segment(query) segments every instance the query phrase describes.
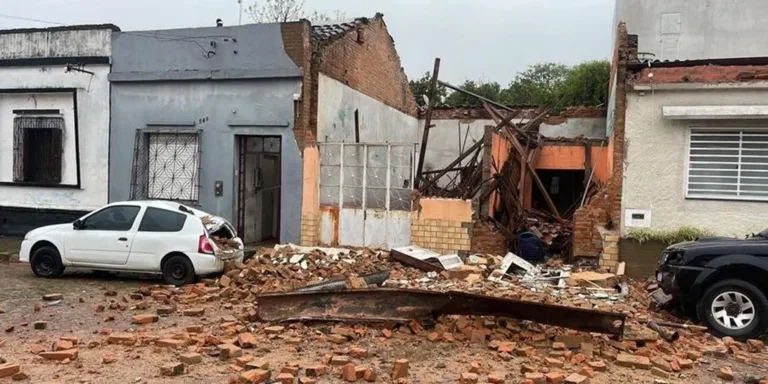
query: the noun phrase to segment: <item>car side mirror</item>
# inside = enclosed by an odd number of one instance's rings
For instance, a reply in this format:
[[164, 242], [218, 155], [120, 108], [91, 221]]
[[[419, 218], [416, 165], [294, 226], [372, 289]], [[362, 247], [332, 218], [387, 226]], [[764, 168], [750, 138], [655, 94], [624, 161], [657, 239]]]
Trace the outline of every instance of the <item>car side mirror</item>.
[[82, 229], [83, 225], [83, 222], [79, 219], [78, 219], [73, 222], [73, 229], [78, 230], [78, 229]]

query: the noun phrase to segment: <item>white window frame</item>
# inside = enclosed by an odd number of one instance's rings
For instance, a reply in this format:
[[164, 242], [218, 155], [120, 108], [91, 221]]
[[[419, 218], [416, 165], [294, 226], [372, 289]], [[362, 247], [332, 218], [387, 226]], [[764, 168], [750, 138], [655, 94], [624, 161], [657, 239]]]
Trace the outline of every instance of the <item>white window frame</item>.
[[[756, 196], [752, 195], [746, 196], [739, 195], [742, 178], [741, 174], [743, 161], [743, 135], [751, 133], [760, 133], [768, 136], [768, 127], [751, 127], [707, 126], [689, 126], [687, 130], [685, 150], [685, 172], [684, 195], [686, 199], [697, 200], [717, 200], [748, 201], [759, 202], [768, 201], [768, 192], [763, 196]], [[736, 178], [737, 192], [737, 196], [732, 196], [714, 193], [712, 194], [692, 194], [690, 192], [692, 136], [694, 130], [707, 131], [733, 131], [733, 133], [739, 133], [739, 150], [738, 161], [734, 164], [738, 165], [738, 174]], [[749, 170], [753, 172], [764, 172], [766, 181], [768, 179], [768, 170]], [[768, 151], [768, 137], [765, 142], [766, 146], [765, 150]], [[768, 168], [768, 162], [765, 162], [766, 168]], [[722, 169], [728, 172], [732, 170]], [[768, 183], [764, 185], [768, 188]]]

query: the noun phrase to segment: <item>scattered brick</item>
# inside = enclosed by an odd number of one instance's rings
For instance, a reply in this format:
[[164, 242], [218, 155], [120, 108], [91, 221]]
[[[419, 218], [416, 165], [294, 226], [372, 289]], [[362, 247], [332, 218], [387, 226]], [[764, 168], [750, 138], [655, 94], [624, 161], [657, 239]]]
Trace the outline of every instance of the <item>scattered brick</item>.
[[165, 348], [171, 348], [175, 349], [183, 347], [187, 344], [184, 340], [172, 339], [161, 339], [156, 341], [155, 341], [154, 345], [158, 347]]
[[20, 366], [17, 364], [13, 364], [7, 363], [9, 364], [0, 364], [0, 378], [11, 376], [20, 372]]
[[650, 359], [652, 366], [667, 372], [672, 372], [673, 370], [671, 364], [659, 356], [657, 356]]
[[72, 342], [67, 340], [59, 340], [55, 342], [54, 341], [52, 348], [55, 351], [60, 351], [72, 349], [74, 346]]
[[357, 381], [356, 367], [355, 364], [351, 363], [346, 363], [342, 368], [342, 378], [346, 381], [350, 382], [354, 382]]
[[462, 384], [475, 384], [477, 383], [479, 378], [478, 374], [469, 372], [465, 372], [461, 374], [459, 381]]
[[378, 376], [375, 370], [371, 368], [365, 368], [365, 370], [362, 378], [367, 382], [374, 382], [377, 380]]
[[545, 384], [546, 380], [544, 374], [543, 374], [539, 372], [530, 372], [525, 374], [525, 379], [530, 381], [531, 383], [536, 384]]
[[350, 361], [349, 357], [340, 355], [336, 355], [331, 358], [330, 364], [333, 365], [337, 366], [341, 366], [345, 365], [350, 362]]
[[554, 341], [552, 345], [552, 349], [557, 350], [562, 350], [566, 349], [566, 344], [563, 342]]
[[14, 374], [11, 376], [12, 380], [17, 381], [23, 381], [28, 379], [29, 377], [26, 373], [22, 372], [17, 372], [19, 373]]
[[279, 373], [275, 378], [276, 381], [282, 384], [293, 384], [295, 380], [295, 378], [292, 374], [288, 373]]
[[551, 372], [546, 374], [545, 373], [546, 383], [549, 384], [559, 384], [563, 382], [565, 378], [564, 374], [560, 372]]
[[43, 321], [37, 321], [33, 323], [33, 328], [37, 330], [43, 330], [47, 328], [47, 322]]
[[355, 347], [351, 348], [348, 353], [349, 355], [350, 356], [354, 358], [362, 359], [366, 358], [368, 354], [368, 350], [363, 348]]
[[689, 359], [678, 359], [677, 362], [679, 365], [681, 369], [689, 369], [693, 368], [693, 361]]
[[205, 313], [205, 308], [189, 308], [191, 309], [187, 309], [183, 310], [182, 314], [185, 316], [201, 316]]
[[331, 342], [337, 344], [342, 344], [347, 342], [347, 338], [346, 337], [341, 335], [332, 334], [327, 336], [327, 339]]
[[263, 383], [270, 379], [271, 374], [269, 370], [253, 369], [255, 370], [250, 370], [243, 372], [240, 376], [240, 380], [246, 383]]
[[440, 341], [441, 337], [439, 333], [435, 332], [431, 332], [427, 337], [428, 340], [432, 342], [435, 342]]
[[564, 361], [554, 358], [546, 358], [545, 361], [546, 365], [550, 367], [555, 367], [559, 368], [564, 366]]
[[36, 344], [34, 344], [29, 347], [29, 352], [33, 354], [38, 354], [45, 351], [45, 350], [46, 349], [41, 346]]
[[505, 382], [505, 375], [502, 373], [492, 373], [488, 375], [488, 382], [491, 384], [504, 384]]
[[117, 359], [115, 356], [111, 355], [105, 355], [107, 356], [103, 356], [102, 361], [103, 364], [111, 364], [117, 361]]
[[732, 381], [734, 380], [734, 376], [733, 372], [731, 368], [726, 366], [727, 367], [722, 367], [720, 368], [718, 373], [718, 377], [726, 381]]
[[647, 357], [627, 354], [622, 353], [617, 355], [616, 363], [621, 366], [642, 369], [650, 369], [651, 365], [650, 361]]
[[393, 366], [393, 370], [392, 377], [394, 379], [404, 378], [408, 376], [409, 366], [409, 361], [406, 359], [399, 359], [394, 362]]
[[325, 375], [327, 371], [327, 367], [324, 365], [311, 365], [313, 366], [309, 366], [305, 367], [305, 374], [310, 377], [316, 377]]
[[158, 315], [152, 314], [143, 314], [139, 315], [136, 315], [132, 316], [132, 324], [148, 324], [153, 323], [159, 321], [159, 319]]
[[161, 367], [161, 375], [166, 376], [176, 376], [180, 375], [184, 373], [184, 365], [181, 363], [171, 363], [165, 365]]
[[175, 312], [175, 308], [170, 306], [161, 306], [156, 308], [156, 314], [159, 315], [169, 315]]
[[111, 344], [133, 344], [137, 341], [137, 337], [135, 334], [127, 333], [115, 333], [108, 336], [107, 342]]
[[251, 359], [245, 364], [245, 368], [248, 370], [258, 369], [263, 370], [269, 370], [269, 364], [267, 361], [259, 359]]
[[519, 357], [528, 357], [533, 356], [534, 352], [533, 348], [529, 346], [521, 346], [516, 348], [515, 349], [515, 355]]
[[589, 367], [582, 367], [578, 374], [580, 374], [589, 378], [594, 378], [596, 374], [595, 370]]
[[316, 384], [316, 380], [312, 378], [308, 377], [300, 377], [299, 380], [299, 384]]
[[381, 331], [383, 336], [388, 339], [389, 337], [390, 339], [393, 335], [392, 331], [388, 329], [382, 329], [382, 331]]
[[258, 342], [253, 334], [249, 332], [245, 332], [247, 333], [242, 333], [238, 335], [237, 340], [238, 345], [242, 348], [250, 349], [255, 347], [258, 343]]
[[183, 364], [190, 365], [197, 364], [202, 362], [202, 357], [203, 356], [198, 353], [186, 353], [188, 354], [184, 354], [180, 355], [179, 359]]
[[204, 326], [202, 325], [190, 325], [186, 327], [186, 331], [192, 333], [203, 333], [204, 331]]
[[651, 368], [651, 374], [658, 377], [663, 378], [669, 378], [670, 374], [669, 372], [654, 366], [654, 367]]
[[53, 293], [51, 294], [47, 294], [42, 296], [42, 300], [46, 301], [50, 301], [63, 300], [63, 295], [59, 293]]
[[232, 344], [223, 344], [218, 345], [219, 355], [220, 360], [227, 360], [236, 358], [242, 356], [242, 349]]
[[521, 365], [521, 373], [525, 374], [526, 373], [538, 372], [538, 368], [534, 365], [529, 363], [524, 363], [522, 364]]
[[284, 331], [285, 327], [281, 326], [272, 326], [264, 328], [264, 331], [268, 334], [278, 334]]
[[68, 350], [59, 351], [43, 352], [39, 353], [38, 355], [46, 359], [53, 360], [62, 361], [67, 360], [71, 361], [76, 359], [78, 355], [78, 349], [70, 349]]
[[294, 376], [297, 376], [299, 372], [299, 367], [297, 366], [285, 366], [281, 369], [280, 373], [288, 373]]
[[582, 375], [575, 373], [574, 373], [565, 378], [564, 384], [589, 384], [589, 378], [586, 377]]

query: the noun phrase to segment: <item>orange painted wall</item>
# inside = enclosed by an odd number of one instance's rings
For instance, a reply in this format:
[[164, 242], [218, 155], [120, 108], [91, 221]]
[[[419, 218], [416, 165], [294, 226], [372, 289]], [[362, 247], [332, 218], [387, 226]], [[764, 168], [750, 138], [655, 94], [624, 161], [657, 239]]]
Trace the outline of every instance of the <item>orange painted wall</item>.
[[304, 155], [303, 160], [304, 164], [303, 171], [303, 181], [302, 214], [317, 214], [319, 211], [319, 170], [320, 166], [319, 151], [317, 147], [308, 147], [304, 149]]
[[[580, 145], [567, 146], [561, 145], [544, 145], [541, 151], [535, 169], [563, 170], [584, 170], [585, 148]], [[610, 165], [608, 160], [610, 153], [609, 149], [604, 145], [602, 149], [598, 146], [593, 145], [591, 149], [591, 166], [595, 171], [594, 179], [604, 183], [610, 178]]]

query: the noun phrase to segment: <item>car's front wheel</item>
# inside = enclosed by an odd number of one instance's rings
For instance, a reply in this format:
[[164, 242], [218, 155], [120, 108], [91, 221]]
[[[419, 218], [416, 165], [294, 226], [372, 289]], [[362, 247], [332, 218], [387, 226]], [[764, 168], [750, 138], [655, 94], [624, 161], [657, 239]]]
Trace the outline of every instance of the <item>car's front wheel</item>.
[[178, 286], [193, 283], [195, 279], [195, 272], [192, 264], [186, 256], [176, 255], [168, 258], [164, 263], [162, 267], [163, 278], [166, 283], [171, 285]]
[[728, 336], [741, 340], [759, 337], [768, 327], [768, 298], [758, 287], [744, 280], [731, 279], [718, 282], [708, 289], [699, 303], [697, 310], [699, 318], [706, 323], [712, 332], [719, 336]]
[[55, 278], [61, 276], [65, 269], [58, 251], [54, 246], [43, 246], [36, 249], [33, 253], [30, 262], [33, 273], [38, 277], [51, 278]]

